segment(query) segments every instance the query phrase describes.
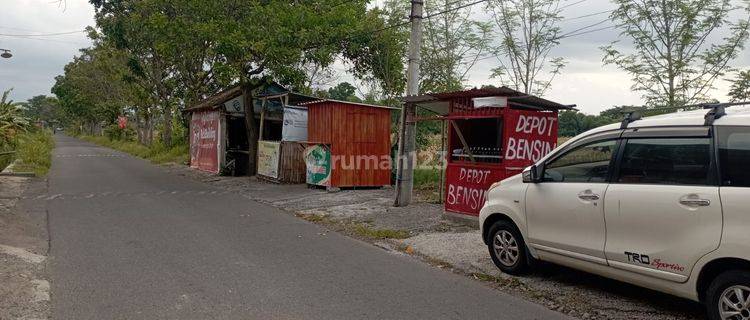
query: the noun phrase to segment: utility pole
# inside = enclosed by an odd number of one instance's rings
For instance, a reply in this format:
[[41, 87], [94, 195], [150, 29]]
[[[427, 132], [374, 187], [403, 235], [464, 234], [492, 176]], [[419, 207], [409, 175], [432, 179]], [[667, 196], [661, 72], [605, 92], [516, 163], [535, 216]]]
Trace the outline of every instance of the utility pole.
[[[400, 122], [397, 175], [395, 193], [396, 191], [394, 206], [406, 206], [410, 204], [412, 198], [413, 184], [413, 175], [415, 162], [416, 136], [416, 106], [412, 103], [406, 102], [402, 109]], [[407, 97], [419, 95], [420, 61], [420, 55], [422, 40], [422, 26], [423, 0], [412, 0], [410, 20], [411, 24], [407, 76]]]

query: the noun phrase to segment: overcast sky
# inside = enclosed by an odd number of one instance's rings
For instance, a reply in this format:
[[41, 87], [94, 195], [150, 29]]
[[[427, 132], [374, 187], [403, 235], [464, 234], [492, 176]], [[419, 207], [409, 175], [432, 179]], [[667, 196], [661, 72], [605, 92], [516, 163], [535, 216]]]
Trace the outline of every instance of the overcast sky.
[[[83, 30], [86, 26], [93, 25], [93, 7], [85, 0], [67, 0], [65, 6], [59, 6], [55, 0], [0, 0], [0, 48], [12, 50], [14, 56], [10, 59], [0, 59], [0, 91], [10, 88], [15, 88], [11, 96], [15, 101], [22, 101], [39, 94], [49, 95], [55, 77], [63, 72], [63, 66], [79, 53], [77, 49], [88, 46], [90, 42], [83, 33], [50, 37], [18, 37], [25, 35], [43, 33], [56, 33]], [[546, 98], [567, 104], [577, 104], [584, 113], [594, 114], [613, 105], [635, 105], [642, 104], [639, 94], [631, 92], [629, 76], [611, 66], [603, 66], [601, 62], [602, 53], [598, 48], [618, 38], [617, 30], [608, 29], [565, 39], [552, 53], [553, 56], [566, 58], [567, 64], [562, 74], [556, 78]], [[612, 4], [606, 0], [563, 0], [563, 5], [569, 5], [564, 11], [564, 17], [571, 18], [612, 9]], [[497, 80], [489, 78], [490, 70], [498, 63], [493, 58], [482, 61], [471, 70], [467, 86], [480, 86], [484, 84], [496, 84]], [[605, 20], [607, 15], [603, 14], [584, 18], [563, 21], [561, 27], [564, 33]], [[750, 50], [746, 49], [731, 65], [743, 69], [750, 69]], [[715, 84], [717, 88], [712, 93], [712, 97], [725, 101], [728, 83], [721, 81]], [[475, 10], [477, 19], [486, 19], [478, 6]], [[605, 21], [595, 28], [611, 26], [610, 21]], [[351, 79], [346, 75], [340, 75], [342, 81]]]

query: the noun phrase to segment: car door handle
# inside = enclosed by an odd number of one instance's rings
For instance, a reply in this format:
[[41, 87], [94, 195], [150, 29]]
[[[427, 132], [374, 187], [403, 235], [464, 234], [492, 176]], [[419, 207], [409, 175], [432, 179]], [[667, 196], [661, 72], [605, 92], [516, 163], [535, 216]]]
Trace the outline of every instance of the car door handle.
[[595, 201], [600, 199], [600, 196], [597, 194], [592, 193], [590, 190], [588, 190], [578, 194], [578, 198], [582, 200], [589, 201]]
[[681, 198], [679, 201], [680, 204], [690, 207], [698, 207], [709, 206], [711, 203], [711, 201], [707, 199], [702, 199], [700, 198], [696, 195], [692, 195]]

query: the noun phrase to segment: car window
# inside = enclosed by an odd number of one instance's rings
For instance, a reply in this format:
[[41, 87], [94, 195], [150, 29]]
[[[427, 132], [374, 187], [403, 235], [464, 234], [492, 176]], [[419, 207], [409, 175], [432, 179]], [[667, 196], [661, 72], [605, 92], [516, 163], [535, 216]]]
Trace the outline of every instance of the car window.
[[616, 145], [616, 140], [597, 142], [577, 147], [552, 161], [545, 166], [544, 173], [544, 181], [551, 182], [605, 182], [607, 178], [611, 159]]
[[744, 127], [718, 127], [717, 131], [719, 139], [719, 158], [721, 171], [721, 181], [723, 186], [744, 187], [750, 187], [750, 171], [746, 168], [750, 161], [750, 128]]
[[660, 138], [658, 139], [631, 139], [627, 141], [621, 162], [618, 176], [616, 181], [621, 183], [650, 184], [699, 185], [709, 185], [710, 159], [710, 138]]

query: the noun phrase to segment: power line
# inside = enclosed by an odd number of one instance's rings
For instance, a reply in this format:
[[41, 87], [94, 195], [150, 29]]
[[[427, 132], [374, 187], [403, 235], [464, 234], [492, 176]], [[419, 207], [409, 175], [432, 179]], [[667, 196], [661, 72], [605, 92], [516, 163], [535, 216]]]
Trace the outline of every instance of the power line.
[[580, 31], [584, 30], [600, 25], [609, 21], [611, 20], [609, 19], [604, 19], [604, 20], [582, 27], [566, 33], [558, 37], [556, 37], [551, 39], [555, 41], [563, 39], [576, 33]]
[[[584, 30], [601, 24], [609, 20], [604, 20], [594, 24], [583, 27], [564, 34], [560, 36], [550, 39], [552, 41], [557, 41], [559, 40], [577, 36], [605, 30], [614, 28], [617, 26], [609, 26], [590, 30], [582, 31]], [[496, 57], [500, 54], [491, 54], [483, 57], [478, 57], [481, 55], [475, 55], [466, 59], [467, 60], [472, 60], [476, 58], [476, 61], [480, 61]]]
[[586, 0], [579, 0], [579, 1], [569, 4], [566, 5], [559, 8], [559, 10], [562, 10], [569, 7], [582, 3], [588, 1]]
[[[488, 1], [489, 0], [478, 0], [473, 2], [455, 7], [430, 14], [423, 17], [424, 19], [428, 19], [433, 17], [472, 6]], [[371, 31], [367, 34], [368, 36], [385, 31], [391, 29], [401, 27], [408, 25], [411, 21], [405, 21], [403, 22], [384, 27]], [[326, 44], [317, 44], [306, 48], [308, 49], [312, 49], [321, 47]], [[346, 37], [341, 41], [351, 40], [355, 37], [360, 35], [354, 35]], [[463, 1], [459, 0], [448, 4], [445, 7], [456, 4]]]
[[60, 32], [56, 33], [36, 34], [4, 34], [0, 33], [0, 36], [21, 37], [39, 37], [54, 36], [65, 35], [81, 33], [86, 32], [86, 30], [80, 30], [76, 31]]
[[39, 38], [23, 36], [8, 36], [14, 39], [34, 40], [38, 41], [51, 42], [64, 43], [69, 44], [73, 44], [81, 46], [85, 46], [88, 44], [84, 44], [79, 42], [66, 41], [62, 40], [51, 39]]
[[567, 18], [566, 18], [561, 21], [568, 21], [595, 16], [607, 13], [610, 13], [614, 11], [614, 9], [609, 9], [611, 10], [606, 10], [604, 11], [593, 13], [575, 17]]

